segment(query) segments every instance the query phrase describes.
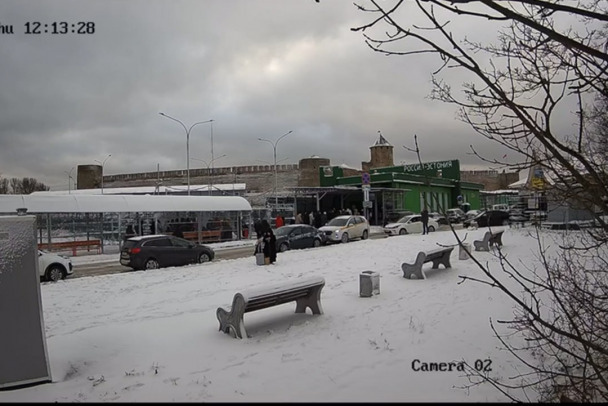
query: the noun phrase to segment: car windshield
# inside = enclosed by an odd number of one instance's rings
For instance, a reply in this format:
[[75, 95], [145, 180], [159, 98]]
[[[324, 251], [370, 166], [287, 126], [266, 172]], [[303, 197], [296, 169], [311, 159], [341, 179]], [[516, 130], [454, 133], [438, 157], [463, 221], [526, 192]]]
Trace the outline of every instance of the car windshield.
[[341, 227], [345, 226], [348, 220], [348, 218], [334, 218], [327, 223], [327, 226], [332, 226]]
[[400, 218], [400, 219], [395, 222], [399, 223], [405, 223], [412, 217], [408, 215], [409, 216], [404, 216]]

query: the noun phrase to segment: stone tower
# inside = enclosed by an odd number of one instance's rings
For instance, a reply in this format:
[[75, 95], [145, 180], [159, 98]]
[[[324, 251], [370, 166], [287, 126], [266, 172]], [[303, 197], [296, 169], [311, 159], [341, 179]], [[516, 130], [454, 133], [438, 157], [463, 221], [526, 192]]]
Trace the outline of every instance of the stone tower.
[[387, 140], [386, 140], [378, 130], [379, 137], [377, 141], [370, 147], [371, 155], [371, 160], [368, 162], [362, 162], [362, 167], [363, 171], [368, 171], [373, 168], [388, 167], [394, 166], [393, 157], [393, 146], [389, 144]]
[[101, 183], [102, 169], [102, 165], [78, 165], [77, 172], [77, 189], [94, 189], [99, 188]]
[[298, 186], [318, 187], [320, 185], [319, 170], [321, 166], [330, 166], [330, 160], [326, 158], [321, 158], [317, 156], [313, 156], [309, 158], [304, 158], [299, 161], [300, 175], [298, 181]]

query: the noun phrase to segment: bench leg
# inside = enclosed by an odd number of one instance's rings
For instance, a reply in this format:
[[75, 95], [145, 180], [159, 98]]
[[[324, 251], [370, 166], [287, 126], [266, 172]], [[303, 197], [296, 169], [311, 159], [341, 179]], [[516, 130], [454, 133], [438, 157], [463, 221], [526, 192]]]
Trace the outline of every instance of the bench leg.
[[485, 240], [477, 240], [472, 243], [474, 243], [475, 251], [489, 251], [489, 249], [488, 242]]
[[219, 330], [236, 338], [244, 338], [248, 337], [244, 326], [243, 318], [245, 306], [245, 302], [243, 298], [240, 294], [236, 294], [229, 312], [222, 308], [221, 307], [217, 309], [216, 313], [219, 323]]
[[404, 278], [411, 279], [413, 274], [417, 279], [425, 279], [425, 275], [422, 271], [422, 267], [426, 258], [426, 254], [424, 252], [420, 252], [417, 256], [416, 260], [413, 264], [403, 263], [401, 267], [404, 274]]
[[305, 313], [307, 307], [309, 307], [313, 314], [323, 314], [323, 310], [322, 308], [320, 299], [321, 291], [324, 285], [322, 285], [312, 289], [310, 295], [306, 297], [297, 299], [296, 302], [296, 308], [295, 313]]
[[442, 257], [438, 258], [434, 260], [433, 261], [432, 269], [437, 269], [439, 265], [439, 264], [443, 264], [445, 268], [451, 268], [450, 259], [450, 253], [446, 253], [448, 254], [443, 254]]

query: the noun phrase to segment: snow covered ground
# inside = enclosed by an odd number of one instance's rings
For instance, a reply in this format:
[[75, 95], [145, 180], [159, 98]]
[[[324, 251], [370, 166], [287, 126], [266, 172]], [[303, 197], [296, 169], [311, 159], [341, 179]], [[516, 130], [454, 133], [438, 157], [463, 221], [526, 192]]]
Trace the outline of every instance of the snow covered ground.
[[[0, 402], [171, 402], [175, 401], [238, 402], [277, 401], [298, 402], [375, 402], [388, 401], [465, 402], [507, 401], [505, 397], [486, 384], [463, 389], [470, 382], [462, 371], [422, 371], [424, 363], [482, 361], [492, 376], [505, 379], [518, 373], [519, 364], [501, 347], [488, 322], [512, 317], [512, 303], [496, 289], [470, 281], [461, 284], [460, 274], [484, 278], [472, 259], [460, 260], [457, 246], [451, 256], [452, 268], [433, 270], [425, 263], [426, 280], [405, 280], [400, 264], [413, 261], [419, 251], [457, 243], [452, 231], [440, 231], [425, 235], [405, 235], [280, 253], [276, 265], [256, 266], [254, 257], [216, 261], [206, 264], [74, 279], [41, 285], [44, 320], [53, 383], [0, 392]], [[324, 276], [326, 283], [321, 295], [324, 315], [294, 314], [295, 302], [245, 314], [244, 321], [250, 338], [240, 340], [218, 331], [217, 308], [229, 306], [235, 293], [310, 276]], [[538, 264], [537, 245], [528, 228], [505, 230], [503, 251], [512, 261], [530, 266]], [[380, 295], [359, 297], [359, 275], [368, 269], [380, 274]], [[474, 257], [487, 264], [497, 276], [502, 274], [494, 252], [473, 252]], [[469, 243], [482, 237], [485, 230], [456, 230]], [[73, 257], [74, 262], [99, 260], [104, 256]]]

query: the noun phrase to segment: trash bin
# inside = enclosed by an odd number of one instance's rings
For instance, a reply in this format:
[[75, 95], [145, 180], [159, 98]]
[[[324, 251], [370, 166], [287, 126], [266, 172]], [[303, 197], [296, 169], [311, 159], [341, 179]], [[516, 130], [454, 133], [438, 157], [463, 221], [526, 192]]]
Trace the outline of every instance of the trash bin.
[[360, 297], [371, 297], [372, 295], [376, 295], [380, 293], [379, 286], [379, 273], [372, 271], [364, 271], [360, 273]]
[[459, 259], [462, 260], [466, 260], [470, 258], [469, 254], [466, 252], [471, 252], [471, 244], [469, 243], [462, 243], [459, 247]]

